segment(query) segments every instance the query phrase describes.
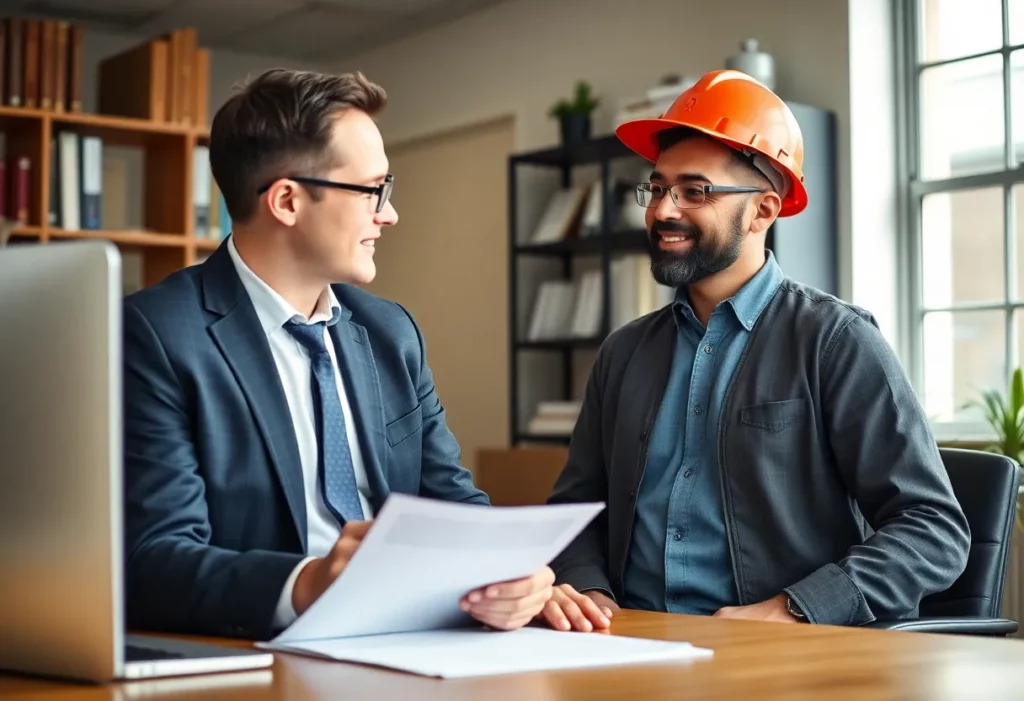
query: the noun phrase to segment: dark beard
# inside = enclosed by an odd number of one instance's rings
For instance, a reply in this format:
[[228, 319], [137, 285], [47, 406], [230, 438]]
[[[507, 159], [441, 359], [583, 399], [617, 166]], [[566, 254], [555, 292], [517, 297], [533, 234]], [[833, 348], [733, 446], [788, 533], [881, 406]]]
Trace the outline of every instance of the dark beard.
[[[743, 209], [736, 213], [724, 242], [716, 242], [715, 237], [707, 236], [699, 228], [672, 221], [656, 221], [648, 235], [648, 251], [650, 256], [652, 275], [658, 283], [675, 288], [687, 286], [725, 270], [737, 260], [741, 252], [743, 240], [742, 221]], [[692, 235], [696, 241], [688, 253], [678, 254], [660, 249], [659, 242], [662, 235], [675, 235], [680, 234]]]

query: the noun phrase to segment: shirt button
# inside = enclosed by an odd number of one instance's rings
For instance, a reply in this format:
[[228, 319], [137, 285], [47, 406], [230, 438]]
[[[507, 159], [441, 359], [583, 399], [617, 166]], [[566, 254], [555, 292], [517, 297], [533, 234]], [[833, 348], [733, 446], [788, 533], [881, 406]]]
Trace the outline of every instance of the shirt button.
[[693, 472], [694, 472], [692, 468], [685, 470], [684, 477], [688, 478], [692, 476]]
[[704, 346], [704, 351], [707, 355], [712, 353], [712, 346], [709, 344]]
[[699, 406], [696, 406], [694, 410], [695, 414], [701, 414], [702, 410], [703, 409]]
[[674, 535], [674, 540], [679, 541], [683, 539], [683, 536], [681, 532], [677, 531]]

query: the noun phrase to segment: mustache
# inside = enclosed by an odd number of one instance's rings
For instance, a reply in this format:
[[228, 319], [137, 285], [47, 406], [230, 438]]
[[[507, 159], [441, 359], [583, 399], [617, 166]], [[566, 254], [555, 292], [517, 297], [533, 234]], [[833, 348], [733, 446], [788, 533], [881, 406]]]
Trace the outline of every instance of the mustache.
[[699, 240], [701, 237], [701, 233], [700, 229], [692, 225], [687, 225], [681, 222], [673, 221], [656, 221], [652, 226], [649, 233], [652, 239], [656, 239], [666, 235], [677, 235], [682, 234], [694, 237]]

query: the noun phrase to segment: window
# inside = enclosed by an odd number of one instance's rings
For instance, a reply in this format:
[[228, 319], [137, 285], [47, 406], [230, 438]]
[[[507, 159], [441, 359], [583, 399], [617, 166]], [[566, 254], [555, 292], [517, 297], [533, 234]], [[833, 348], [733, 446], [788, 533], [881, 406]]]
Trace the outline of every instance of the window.
[[1005, 389], [1015, 367], [1024, 366], [1024, 0], [902, 0], [900, 11], [901, 70], [906, 89], [901, 92], [906, 190], [907, 255], [911, 309], [910, 319], [911, 375], [923, 404], [940, 437], [968, 437], [985, 431], [980, 412], [965, 406], [987, 388]]

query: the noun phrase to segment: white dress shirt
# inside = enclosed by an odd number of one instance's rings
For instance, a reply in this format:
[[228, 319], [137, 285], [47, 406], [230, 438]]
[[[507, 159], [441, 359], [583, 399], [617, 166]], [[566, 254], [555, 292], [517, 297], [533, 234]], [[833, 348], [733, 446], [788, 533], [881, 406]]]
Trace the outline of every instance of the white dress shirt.
[[[284, 587], [275, 613], [274, 624], [279, 631], [291, 624], [297, 618], [292, 603], [292, 590], [299, 571], [310, 560], [327, 554], [340, 536], [340, 525], [324, 504], [318, 473], [318, 446], [316, 434], [310, 358], [307, 351], [283, 325], [296, 316], [307, 324], [331, 320], [335, 308], [341, 307], [331, 287], [326, 287], [317, 302], [313, 315], [307, 319], [252, 271], [241, 258], [230, 237], [227, 247], [238, 274], [252, 302], [268, 341], [282, 384], [296, 435], [303, 478], [307, 519], [308, 557], [293, 570]], [[370, 490], [352, 411], [339, 368], [334, 345], [325, 327], [324, 332], [327, 349], [334, 367], [338, 392], [344, 415], [349, 446], [361, 505], [366, 519], [374, 517], [369, 499]]]

